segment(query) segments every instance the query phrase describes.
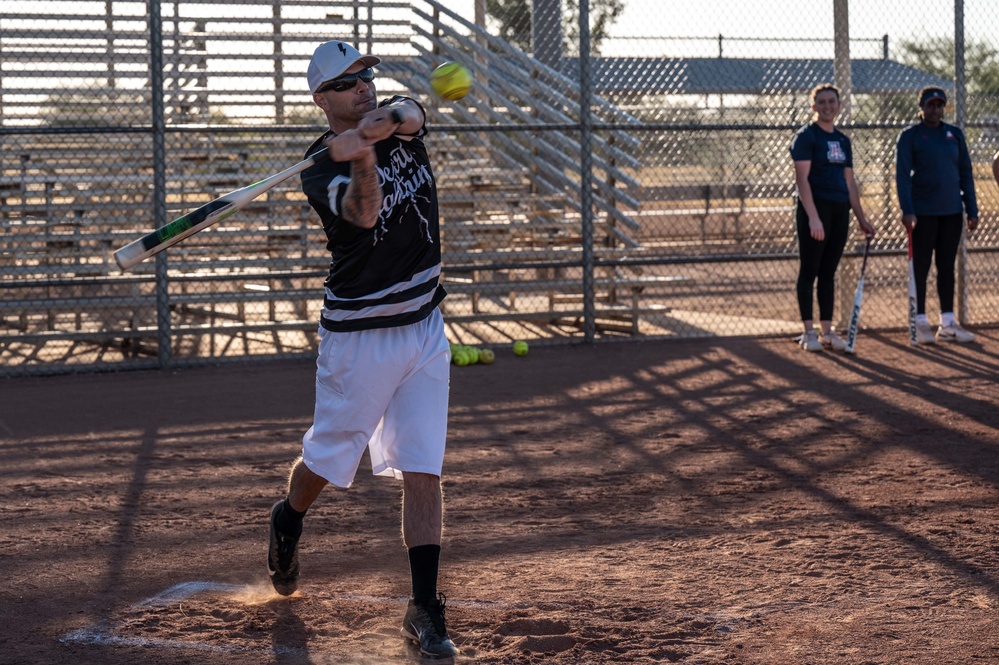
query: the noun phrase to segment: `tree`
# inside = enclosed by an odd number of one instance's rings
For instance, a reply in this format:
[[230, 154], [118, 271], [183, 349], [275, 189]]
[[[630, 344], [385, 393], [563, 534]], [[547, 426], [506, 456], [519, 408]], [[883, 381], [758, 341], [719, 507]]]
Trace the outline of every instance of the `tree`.
[[531, 8], [527, 0], [487, 0], [486, 5], [487, 16], [489, 20], [497, 25], [497, 36], [525, 51], [531, 51]]
[[[904, 40], [900, 43], [900, 61], [948, 80], [954, 80], [955, 43], [952, 37], [932, 39], [928, 41]], [[965, 44], [965, 79], [968, 92], [974, 94], [999, 94], [999, 52], [984, 42], [971, 41]]]
[[[599, 56], [602, 42], [606, 37], [610, 27], [623, 11], [624, 5], [622, 0], [595, 0], [590, 6], [590, 21], [591, 51], [593, 55]], [[563, 21], [564, 43], [573, 55], [578, 55], [578, 47], [580, 34], [579, 25], [579, 0], [567, 0], [567, 6]]]
[[[486, 0], [487, 17], [495, 24], [497, 35], [526, 52], [533, 51], [531, 42], [532, 0]], [[601, 42], [606, 38], [610, 27], [623, 11], [624, 7], [623, 0], [593, 0], [590, 5], [590, 20], [591, 50], [594, 55], [599, 55]], [[563, 31], [563, 48], [569, 53], [576, 53], [579, 41], [579, 0], [564, 0], [565, 4], [562, 23]]]

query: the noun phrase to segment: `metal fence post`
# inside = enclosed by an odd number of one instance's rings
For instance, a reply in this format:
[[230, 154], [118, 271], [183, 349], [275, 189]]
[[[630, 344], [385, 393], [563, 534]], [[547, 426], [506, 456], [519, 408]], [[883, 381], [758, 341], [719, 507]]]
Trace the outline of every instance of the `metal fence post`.
[[[963, 132], [966, 126], [967, 106], [967, 96], [965, 72], [965, 51], [964, 0], [955, 0], [954, 20], [955, 68], [955, 123]], [[968, 320], [967, 302], [968, 298], [967, 283], [967, 232], [962, 234], [956, 269], [957, 320], [962, 324], [966, 324]]]
[[[165, 131], [163, 81], [163, 50], [161, 5], [160, 0], [149, 0], [149, 31], [152, 134], [153, 152], [153, 218], [156, 229], [166, 225]], [[155, 258], [157, 324], [157, 356], [160, 367], [168, 367], [172, 356], [167, 264], [167, 258], [163, 252]]]
[[[834, 0], [834, 60], [833, 64], [834, 74], [834, 83], [840, 90], [842, 107], [836, 123], [848, 126], [853, 122], [852, 107], [852, 68], [850, 46], [849, 0]], [[843, 329], [847, 327], [852, 307], [852, 292], [848, 285], [853, 282], [856, 271], [856, 259], [851, 259], [845, 263], [836, 278], [837, 284], [837, 308], [836, 329]], [[856, 132], [851, 132], [851, 136], [856, 136]]]
[[579, 0], [579, 19], [580, 39], [579, 50], [580, 92], [580, 116], [581, 134], [580, 138], [581, 176], [581, 219], [583, 266], [583, 294], [584, 338], [587, 343], [592, 343], [595, 338], [595, 303], [592, 186], [592, 130], [591, 107], [592, 86], [590, 64], [589, 6], [588, 0]]

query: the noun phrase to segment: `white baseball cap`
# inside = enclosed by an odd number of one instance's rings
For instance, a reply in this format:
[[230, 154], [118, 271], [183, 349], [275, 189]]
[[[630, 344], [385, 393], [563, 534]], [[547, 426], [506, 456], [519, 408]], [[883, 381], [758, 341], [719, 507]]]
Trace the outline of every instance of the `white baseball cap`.
[[334, 40], [323, 43], [317, 47], [309, 64], [307, 74], [310, 90], [314, 93], [324, 83], [339, 76], [359, 60], [366, 67], [373, 67], [381, 62], [380, 58], [373, 56], [362, 56], [356, 48], [345, 42]]

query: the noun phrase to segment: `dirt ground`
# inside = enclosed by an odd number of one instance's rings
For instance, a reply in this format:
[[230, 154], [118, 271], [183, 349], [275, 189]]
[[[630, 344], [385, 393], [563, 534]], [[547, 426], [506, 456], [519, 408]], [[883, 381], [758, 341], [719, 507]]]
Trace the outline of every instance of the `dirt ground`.
[[[535, 348], [523, 359], [502, 348], [494, 365], [453, 368], [449, 450], [445, 468], [446, 532], [440, 584], [461, 663], [928, 664], [999, 663], [999, 514], [999, 330], [984, 330], [978, 344], [924, 349], [908, 348], [903, 333], [862, 335], [856, 356], [804, 353], [788, 340], [722, 339]], [[326, 490], [306, 520], [300, 592], [287, 600], [271, 592], [265, 571], [266, 519], [312, 414], [313, 364], [297, 362], [149, 372], [19, 379], [0, 381], [0, 577], [0, 663], [68, 665], [153, 663], [410, 664], [418, 660], [396, 633], [409, 589], [407, 560], [399, 533], [400, 484], [360, 472], [351, 490]]]

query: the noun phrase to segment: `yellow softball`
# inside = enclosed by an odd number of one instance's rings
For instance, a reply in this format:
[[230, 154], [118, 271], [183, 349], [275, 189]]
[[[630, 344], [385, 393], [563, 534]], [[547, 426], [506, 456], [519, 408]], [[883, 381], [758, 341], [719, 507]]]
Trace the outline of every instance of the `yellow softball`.
[[470, 91], [473, 81], [471, 71], [462, 64], [455, 62], [446, 62], [433, 70], [430, 77], [430, 83], [432, 88], [438, 95], [447, 100], [453, 101], [463, 98]]

